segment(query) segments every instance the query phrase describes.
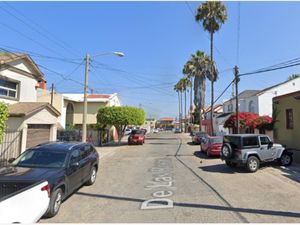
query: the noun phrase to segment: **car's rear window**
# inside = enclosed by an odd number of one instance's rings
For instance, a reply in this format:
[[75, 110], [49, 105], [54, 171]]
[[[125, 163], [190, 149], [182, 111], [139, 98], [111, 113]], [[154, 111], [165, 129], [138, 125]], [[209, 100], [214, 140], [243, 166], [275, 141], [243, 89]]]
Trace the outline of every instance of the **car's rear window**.
[[202, 132], [198, 132], [197, 131], [196, 136], [203, 137], [207, 137], [209, 135], [206, 133]]
[[240, 148], [241, 146], [241, 137], [235, 136], [224, 136], [223, 139], [224, 143], [228, 143], [231, 144], [232, 147], [236, 148]]
[[134, 130], [130, 133], [133, 135], [138, 134], [144, 134], [144, 131], [140, 130]]

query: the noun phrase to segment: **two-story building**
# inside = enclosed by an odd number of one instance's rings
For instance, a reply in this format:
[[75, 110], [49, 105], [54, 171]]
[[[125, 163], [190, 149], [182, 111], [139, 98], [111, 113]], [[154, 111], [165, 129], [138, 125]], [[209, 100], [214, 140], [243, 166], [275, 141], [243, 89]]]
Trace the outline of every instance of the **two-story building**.
[[[272, 108], [272, 98], [292, 92], [300, 90], [300, 77], [294, 79], [285, 81], [276, 85], [269, 87], [263, 90], [245, 90], [239, 94], [239, 112], [252, 112], [261, 115], [265, 115], [272, 116], [273, 109]], [[224, 113], [230, 113], [235, 112], [236, 107], [236, 103], [235, 96], [229, 100], [223, 103], [223, 109]]]
[[[4, 139], [9, 137], [10, 133], [20, 133], [14, 140], [21, 143], [12, 143], [5, 147], [3, 142], [0, 147], [0, 152], [9, 151], [15, 151], [19, 153], [30, 147], [40, 143], [56, 140], [57, 120], [59, 113], [54, 107], [47, 103], [37, 102], [37, 88], [46, 89], [46, 81], [43, 74], [28, 54], [20, 54], [0, 52], [0, 101], [9, 105], [9, 117], [7, 123], [7, 129]], [[13, 145], [16, 149], [12, 149]]]

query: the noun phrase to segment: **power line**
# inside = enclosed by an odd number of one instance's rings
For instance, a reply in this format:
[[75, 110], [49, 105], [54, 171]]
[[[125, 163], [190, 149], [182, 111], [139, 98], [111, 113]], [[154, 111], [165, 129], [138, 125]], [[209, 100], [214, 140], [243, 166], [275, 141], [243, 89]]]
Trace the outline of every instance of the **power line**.
[[[31, 23], [28, 23], [15, 15], [10, 11], [6, 10], [1, 7], [4, 10], [9, 14], [20, 21], [27, 26], [34, 30], [38, 33], [46, 38], [50, 41], [54, 43], [64, 49], [70, 53], [74, 55], [75, 51], [74, 51], [72, 47], [65, 42], [63, 41], [59, 41], [59, 37], [55, 36], [48, 31], [43, 27], [36, 22], [25, 15], [20, 11], [15, 8], [7, 2], [2, 2], [5, 4], [9, 7], [15, 12], [20, 15], [24, 18]], [[48, 33], [48, 36], [43, 34], [39, 31], [42, 30], [46, 33]], [[33, 24], [40, 29], [40, 30], [37, 29], [33, 26], [31, 25]], [[76, 52], [79, 53], [77, 50]], [[51, 36], [53, 37], [48, 37]]]
[[70, 73], [65, 76], [65, 79], [61, 79], [61, 80], [56, 82], [55, 85], [57, 86], [63, 81], [70, 78], [70, 76], [76, 72], [83, 64], [85, 61], [86, 60], [82, 60], [82, 62], [75, 67]]

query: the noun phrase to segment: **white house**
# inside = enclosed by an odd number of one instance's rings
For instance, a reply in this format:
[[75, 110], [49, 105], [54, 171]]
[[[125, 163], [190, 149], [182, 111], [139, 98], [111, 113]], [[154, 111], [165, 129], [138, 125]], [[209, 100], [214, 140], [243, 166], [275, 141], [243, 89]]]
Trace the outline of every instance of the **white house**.
[[[22, 133], [21, 134], [21, 138], [14, 139], [21, 143], [11, 143], [10, 145], [6, 146], [1, 145], [0, 151], [16, 151], [19, 153], [32, 146], [41, 143], [56, 140], [57, 118], [59, 116], [59, 112], [46, 103], [37, 103], [37, 88], [46, 89], [46, 81], [43, 74], [28, 54], [19, 54], [0, 52], [0, 102], [3, 102], [9, 105], [9, 117], [7, 123], [7, 133], [5, 134], [4, 141], [11, 131]], [[11, 138], [8, 138], [6, 142], [12, 142]], [[15, 146], [16, 150], [15, 150], [10, 146]]]
[[[260, 115], [265, 115], [272, 116], [273, 109], [272, 108], [272, 100], [274, 97], [286, 94], [300, 90], [300, 77], [291, 80], [285, 81], [276, 85], [267, 88], [263, 90], [245, 90], [239, 94], [239, 112], [251, 112], [256, 113]], [[236, 104], [235, 98], [233, 98], [223, 103], [223, 107], [224, 113], [228, 113], [235, 112]]]

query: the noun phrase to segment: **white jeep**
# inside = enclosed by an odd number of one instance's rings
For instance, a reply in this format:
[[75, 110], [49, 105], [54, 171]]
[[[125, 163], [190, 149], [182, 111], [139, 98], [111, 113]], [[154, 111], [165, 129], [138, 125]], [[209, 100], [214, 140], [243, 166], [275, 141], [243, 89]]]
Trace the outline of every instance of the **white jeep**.
[[225, 161], [227, 166], [234, 167], [240, 165], [245, 165], [250, 172], [255, 172], [259, 169], [260, 163], [265, 162], [269, 162], [277, 160], [284, 166], [288, 166], [292, 164], [293, 158], [293, 153], [287, 151], [282, 145], [278, 144], [274, 144], [267, 135], [255, 134], [237, 134], [235, 135], [225, 135], [223, 138], [223, 145], [221, 151], [221, 159]]

